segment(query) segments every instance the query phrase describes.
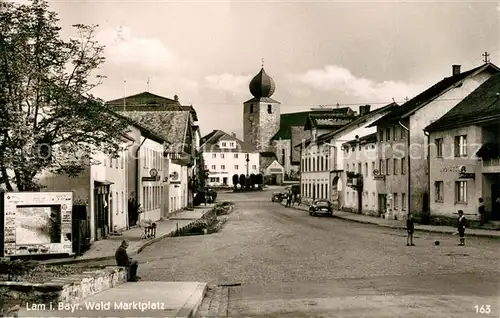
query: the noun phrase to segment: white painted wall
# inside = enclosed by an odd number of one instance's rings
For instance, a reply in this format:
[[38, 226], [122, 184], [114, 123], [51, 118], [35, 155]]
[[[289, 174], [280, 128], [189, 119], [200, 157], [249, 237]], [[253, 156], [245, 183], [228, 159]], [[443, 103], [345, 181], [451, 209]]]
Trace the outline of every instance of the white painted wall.
[[[443, 138], [443, 157], [437, 157], [437, 151], [435, 146], [430, 147], [430, 211], [431, 215], [440, 215], [450, 217], [456, 217], [456, 213], [460, 209], [466, 213], [468, 219], [475, 219], [480, 216], [470, 214], [477, 214], [478, 200], [480, 197], [484, 197], [487, 208], [491, 209], [491, 184], [487, 183], [488, 179], [483, 175], [481, 161], [475, 158], [475, 154], [483, 142], [483, 136], [481, 127], [477, 126], [468, 126], [444, 131], [434, 132], [430, 134], [430, 141], [432, 146], [435, 142], [436, 138]], [[455, 136], [467, 135], [467, 156], [463, 157], [454, 157], [454, 142]], [[465, 181], [467, 186], [466, 188], [467, 198], [466, 202], [456, 202], [456, 188], [455, 183], [458, 181]], [[459, 170], [460, 166], [465, 166], [467, 173], [475, 173], [475, 179], [460, 179]], [[435, 182], [442, 182], [442, 200], [438, 199]], [[487, 186], [483, 188], [486, 183]]]
[[[373, 170], [377, 169], [377, 143], [365, 143], [367, 144], [357, 145], [343, 151], [344, 171], [351, 171], [357, 173], [361, 173], [363, 177], [362, 208], [363, 214], [372, 215], [376, 215], [378, 210], [378, 197], [377, 184], [373, 177]], [[358, 194], [356, 190], [346, 186], [344, 189], [344, 199], [342, 203], [343, 207], [350, 209], [354, 211], [358, 211]], [[361, 163], [361, 170], [359, 166]]]
[[[126, 229], [128, 225], [128, 176], [129, 170], [126, 163], [127, 157], [127, 151], [123, 151], [119, 158], [113, 159], [101, 153], [95, 156], [94, 159], [99, 160], [102, 164], [90, 166], [90, 184], [91, 194], [94, 190], [94, 181], [103, 182], [113, 182], [110, 186], [109, 201], [109, 225], [110, 231]], [[93, 224], [95, 215], [91, 212], [91, 224]], [[121, 144], [125, 147], [132, 144], [132, 142]], [[93, 212], [93, 204], [91, 210]], [[92, 230], [95, 230], [92, 225]], [[93, 195], [91, 201], [93, 202]]]
[[424, 133], [423, 129], [431, 123], [439, 118], [449, 111], [468, 95], [493, 75], [488, 72], [482, 72], [470, 78], [465, 79], [462, 84], [455, 87], [446, 92], [411, 116], [409, 125], [410, 133], [410, 143], [411, 149], [410, 153], [411, 167], [411, 172], [410, 176], [411, 184], [411, 212], [416, 213], [420, 213], [423, 209], [423, 196], [428, 190], [429, 179], [427, 157], [428, 159], [428, 146], [427, 137]]
[[[242, 175], [241, 174], [247, 175], [247, 170], [246, 153], [238, 152], [204, 152], [203, 155], [205, 166], [209, 171], [208, 185], [214, 186], [223, 185], [223, 178], [227, 178], [227, 185], [232, 186], [232, 178], [234, 174]], [[259, 153], [249, 153], [249, 159], [248, 166], [249, 164], [248, 174], [259, 174], [260, 168], [260, 157]]]
[[[139, 151], [140, 156], [139, 161], [139, 203], [145, 212], [140, 215], [139, 221], [149, 220], [156, 221], [160, 219], [162, 215], [162, 203], [164, 199], [164, 191], [163, 191], [165, 171], [163, 156], [163, 152], [164, 148], [162, 143], [146, 138], [142, 137], [141, 142], [145, 139]], [[160, 177], [160, 181], [142, 181], [142, 177], [149, 177], [151, 169], [156, 169]]]

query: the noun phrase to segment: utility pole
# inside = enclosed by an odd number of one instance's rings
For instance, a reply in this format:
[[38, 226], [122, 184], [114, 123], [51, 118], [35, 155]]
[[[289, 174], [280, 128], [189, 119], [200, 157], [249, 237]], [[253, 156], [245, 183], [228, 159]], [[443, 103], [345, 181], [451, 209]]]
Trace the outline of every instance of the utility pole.
[[124, 90], [123, 105], [123, 109], [125, 112], [126, 108], [126, 80], [125, 77], [123, 81], [124, 85]]

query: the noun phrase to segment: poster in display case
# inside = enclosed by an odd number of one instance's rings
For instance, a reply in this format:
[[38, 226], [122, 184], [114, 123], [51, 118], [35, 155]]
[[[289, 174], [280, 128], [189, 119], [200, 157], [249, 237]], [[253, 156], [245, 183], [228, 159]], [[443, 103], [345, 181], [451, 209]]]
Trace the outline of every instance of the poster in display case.
[[21, 256], [39, 254], [65, 254], [72, 255], [72, 216], [73, 196], [73, 192], [8, 192], [3, 194], [3, 235], [2, 240], [3, 244], [2, 253], [4, 257], [15, 256]]

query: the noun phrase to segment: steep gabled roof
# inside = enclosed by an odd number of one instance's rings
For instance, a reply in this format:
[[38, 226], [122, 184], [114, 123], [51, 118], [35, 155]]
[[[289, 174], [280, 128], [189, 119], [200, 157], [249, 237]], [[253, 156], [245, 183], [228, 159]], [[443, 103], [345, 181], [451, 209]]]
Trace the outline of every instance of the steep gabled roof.
[[167, 140], [170, 144], [171, 150], [177, 149], [178, 150], [184, 149], [188, 125], [189, 125], [189, 112], [169, 111], [117, 111], [117, 113], [129, 118], [152, 131], [159, 136]]
[[500, 119], [500, 73], [498, 73], [488, 79], [475, 90], [461, 101], [452, 109], [440, 118], [426, 127], [426, 131], [437, 131], [474, 124], [476, 124], [489, 121], [493, 119]]
[[198, 121], [198, 119], [196, 111], [192, 105], [188, 106], [182, 105], [177, 101], [146, 92], [106, 102], [106, 106], [116, 111], [185, 111], [190, 112], [193, 118], [193, 121]]
[[[399, 105], [393, 102], [387, 105], [369, 112], [363, 116], [360, 117], [348, 124], [338, 129], [321, 135], [317, 137], [316, 142], [319, 143], [325, 142], [331, 139], [341, 133], [353, 127], [355, 127], [363, 123], [369, 122], [370, 118], [372, 118], [377, 115], [379, 115], [384, 112], [390, 111], [392, 109], [399, 107]], [[305, 141], [304, 146], [308, 146], [311, 142], [311, 138]], [[293, 147], [297, 148], [303, 145], [301, 142]]]
[[[201, 142], [200, 151], [205, 152], [238, 152], [253, 153], [257, 152], [256, 148], [251, 144], [245, 142], [221, 130], [215, 130], [203, 137]], [[236, 148], [234, 149], [225, 148], [223, 149], [219, 147], [219, 141], [234, 141], [236, 144]]]
[[161, 96], [147, 92], [143, 92], [137, 94], [121, 98], [116, 99], [106, 102], [107, 105], [111, 105], [124, 106], [122, 105], [131, 106], [146, 106], [150, 105], [154, 106], [177, 105], [181, 105], [178, 101]]
[[377, 133], [373, 133], [368, 135], [363, 136], [358, 139], [355, 139], [347, 142], [342, 145], [355, 145], [360, 144], [373, 143], [377, 142]]
[[272, 137], [272, 140], [277, 140], [281, 139], [283, 140], [287, 140], [291, 139], [292, 135], [292, 131], [291, 127], [304, 127], [308, 118], [309, 114], [315, 114], [319, 115], [324, 114], [338, 114], [347, 113], [353, 109], [346, 107], [328, 110], [308, 111], [292, 113], [285, 114], [281, 114], [280, 119], [280, 128], [278, 132]]
[[154, 132], [128, 117], [122, 115], [106, 107], [102, 108], [107, 112], [116, 117], [124, 121], [128, 124], [138, 129], [141, 133], [141, 135], [147, 138], [162, 144], [169, 141], [164, 138], [159, 136], [158, 134]]
[[338, 129], [348, 124], [358, 117], [351, 108], [347, 108], [347, 112], [322, 114], [310, 113], [306, 121], [304, 128], [306, 130], [311, 130], [313, 127], [319, 129]]
[[209, 139], [215, 134], [216, 134], [218, 130], [214, 130], [208, 134], [204, 136], [200, 139], [200, 146], [201, 146]]
[[496, 72], [500, 71], [498, 67], [491, 63], [487, 63], [465, 72], [453, 76], [447, 77], [437, 83], [408, 101], [404, 103], [401, 107], [395, 109], [370, 125], [369, 127], [376, 126], [385, 122], [391, 122], [408, 117], [421, 108], [440, 96], [448, 90], [460, 84], [464, 80], [469, 77], [488, 69]]

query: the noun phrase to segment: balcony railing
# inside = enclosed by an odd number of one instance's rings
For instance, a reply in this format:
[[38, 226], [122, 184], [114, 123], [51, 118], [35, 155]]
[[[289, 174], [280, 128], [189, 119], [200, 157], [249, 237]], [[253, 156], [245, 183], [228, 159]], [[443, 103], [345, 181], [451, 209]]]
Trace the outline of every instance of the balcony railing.
[[492, 158], [488, 159], [482, 160], [482, 172], [485, 173], [500, 173], [500, 158]]
[[492, 159], [483, 160], [483, 166], [486, 167], [496, 167], [500, 166], [500, 158], [490, 158]]

